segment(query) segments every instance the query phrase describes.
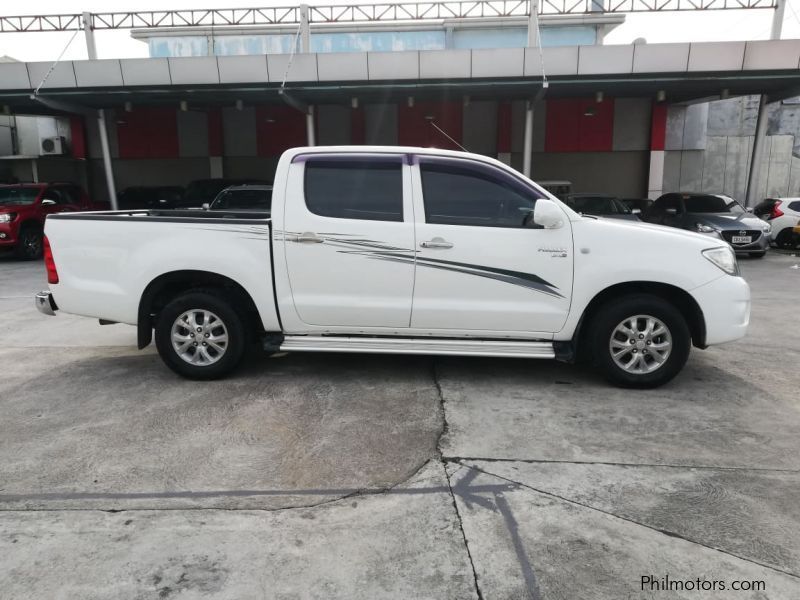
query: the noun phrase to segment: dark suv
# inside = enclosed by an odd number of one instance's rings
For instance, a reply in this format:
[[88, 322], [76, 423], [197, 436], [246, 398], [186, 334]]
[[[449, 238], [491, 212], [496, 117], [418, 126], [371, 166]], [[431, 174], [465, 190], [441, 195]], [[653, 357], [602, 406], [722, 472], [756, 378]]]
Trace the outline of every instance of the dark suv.
[[25, 184], [0, 185], [0, 249], [13, 249], [19, 258], [30, 260], [39, 258], [42, 254], [43, 244], [43, 226], [47, 215], [58, 212], [98, 210], [109, 209], [108, 203], [92, 203], [82, 187], [71, 183], [23, 183]]

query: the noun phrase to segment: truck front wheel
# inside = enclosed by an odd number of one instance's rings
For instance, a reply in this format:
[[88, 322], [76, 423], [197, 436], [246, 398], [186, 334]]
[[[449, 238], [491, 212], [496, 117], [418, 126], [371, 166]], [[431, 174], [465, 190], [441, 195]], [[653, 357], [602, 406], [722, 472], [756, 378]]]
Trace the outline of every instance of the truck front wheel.
[[689, 356], [691, 337], [685, 318], [675, 306], [657, 296], [646, 294], [635, 294], [616, 299], [603, 305], [594, 315], [591, 333], [591, 342], [594, 360], [609, 380], [624, 387], [653, 388], [668, 382], [681, 370]]
[[171, 370], [187, 378], [201, 380], [217, 379], [226, 376], [238, 366], [244, 354], [246, 338], [243, 324], [228, 298], [211, 290], [191, 290], [173, 299], [160, 311], [155, 328], [156, 346], [162, 359]]

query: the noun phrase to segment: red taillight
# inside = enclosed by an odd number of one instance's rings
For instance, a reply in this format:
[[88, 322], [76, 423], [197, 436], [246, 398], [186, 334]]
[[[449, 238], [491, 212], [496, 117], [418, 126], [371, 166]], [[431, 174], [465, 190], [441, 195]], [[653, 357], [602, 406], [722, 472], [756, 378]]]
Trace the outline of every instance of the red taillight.
[[782, 203], [779, 201], [774, 203], [772, 207], [769, 215], [769, 219], [775, 219], [784, 215], [783, 211], [781, 211], [779, 207]]
[[43, 244], [44, 261], [47, 273], [47, 280], [49, 284], [55, 284], [59, 283], [59, 278], [56, 266], [48, 239], [44, 235]]

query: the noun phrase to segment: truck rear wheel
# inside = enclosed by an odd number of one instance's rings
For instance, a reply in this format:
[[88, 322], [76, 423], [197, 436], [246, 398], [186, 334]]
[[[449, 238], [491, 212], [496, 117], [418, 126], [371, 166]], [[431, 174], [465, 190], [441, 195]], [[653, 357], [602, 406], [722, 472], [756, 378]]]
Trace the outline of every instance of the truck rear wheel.
[[590, 340], [595, 362], [611, 382], [624, 387], [649, 388], [657, 387], [671, 380], [684, 367], [690, 351], [691, 337], [686, 320], [678, 309], [668, 302], [656, 296], [645, 294], [635, 294], [616, 299], [602, 306], [594, 316]]
[[175, 372], [190, 379], [207, 380], [224, 377], [235, 369], [242, 360], [246, 344], [245, 330], [241, 319], [229, 299], [213, 290], [191, 290], [173, 299], [160, 312], [155, 329], [155, 340], [158, 351], [165, 364]]

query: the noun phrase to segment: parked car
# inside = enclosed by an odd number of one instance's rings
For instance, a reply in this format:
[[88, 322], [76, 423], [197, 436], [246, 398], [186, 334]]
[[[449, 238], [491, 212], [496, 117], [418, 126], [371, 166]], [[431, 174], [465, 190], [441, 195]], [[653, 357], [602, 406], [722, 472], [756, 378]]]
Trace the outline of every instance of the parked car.
[[272, 185], [241, 185], [229, 187], [219, 193], [212, 203], [204, 207], [211, 210], [261, 211], [269, 213], [271, 209]]
[[20, 259], [32, 260], [41, 257], [43, 249], [43, 227], [47, 216], [54, 213], [96, 210], [108, 210], [109, 203], [93, 203], [80, 186], [72, 183], [21, 183], [23, 184], [0, 185], [0, 249], [12, 249]]
[[216, 179], [208, 179], [194, 180], [188, 184], [182, 197], [176, 206], [182, 208], [199, 208], [206, 204], [210, 204], [222, 190], [234, 185], [255, 184], [267, 184], [268, 182], [255, 180], [214, 178]]
[[118, 205], [120, 209], [140, 209], [159, 208], [164, 209], [171, 208], [175, 208], [180, 201], [184, 192], [184, 188], [180, 186], [134, 186], [129, 187], [118, 193]]
[[640, 215], [648, 210], [652, 205], [654, 201], [648, 198], [621, 198], [620, 201], [631, 210], [632, 213], [636, 215]]
[[639, 217], [632, 213], [631, 209], [624, 204], [615, 196], [604, 194], [580, 193], [573, 193], [566, 196], [563, 200], [568, 206], [577, 212], [582, 214], [627, 220], [640, 221]]
[[748, 254], [755, 257], [763, 257], [769, 246], [771, 228], [769, 224], [749, 213], [734, 199], [726, 195], [695, 193], [669, 193], [660, 196], [641, 218], [648, 222], [693, 231], [722, 240], [730, 244], [737, 254]]
[[749, 324], [750, 290], [740, 274], [732, 247], [718, 238], [623, 221], [583, 217], [505, 164], [482, 155], [426, 148], [356, 146], [295, 148], [284, 152], [277, 166], [272, 213], [190, 210], [144, 214], [55, 215], [46, 220], [48, 288], [36, 296], [36, 306], [47, 315], [60, 310], [138, 326], [138, 347], [147, 347], [154, 335], [162, 360], [178, 374], [197, 379], [221, 378], [237, 366], [250, 340], [258, 337], [267, 351], [354, 352], [574, 359], [578, 355], [592, 357], [610, 380], [625, 386], [652, 387], [670, 380], [685, 364], [692, 344], [700, 348], [742, 338]]
[[563, 201], [564, 197], [571, 193], [572, 187], [572, 182], [567, 180], [543, 180], [536, 183], [557, 198]]
[[770, 198], [763, 201], [754, 207], [753, 213], [760, 218], [770, 223], [772, 230], [772, 241], [778, 248], [793, 248], [798, 245], [792, 229], [800, 222], [800, 198]]

